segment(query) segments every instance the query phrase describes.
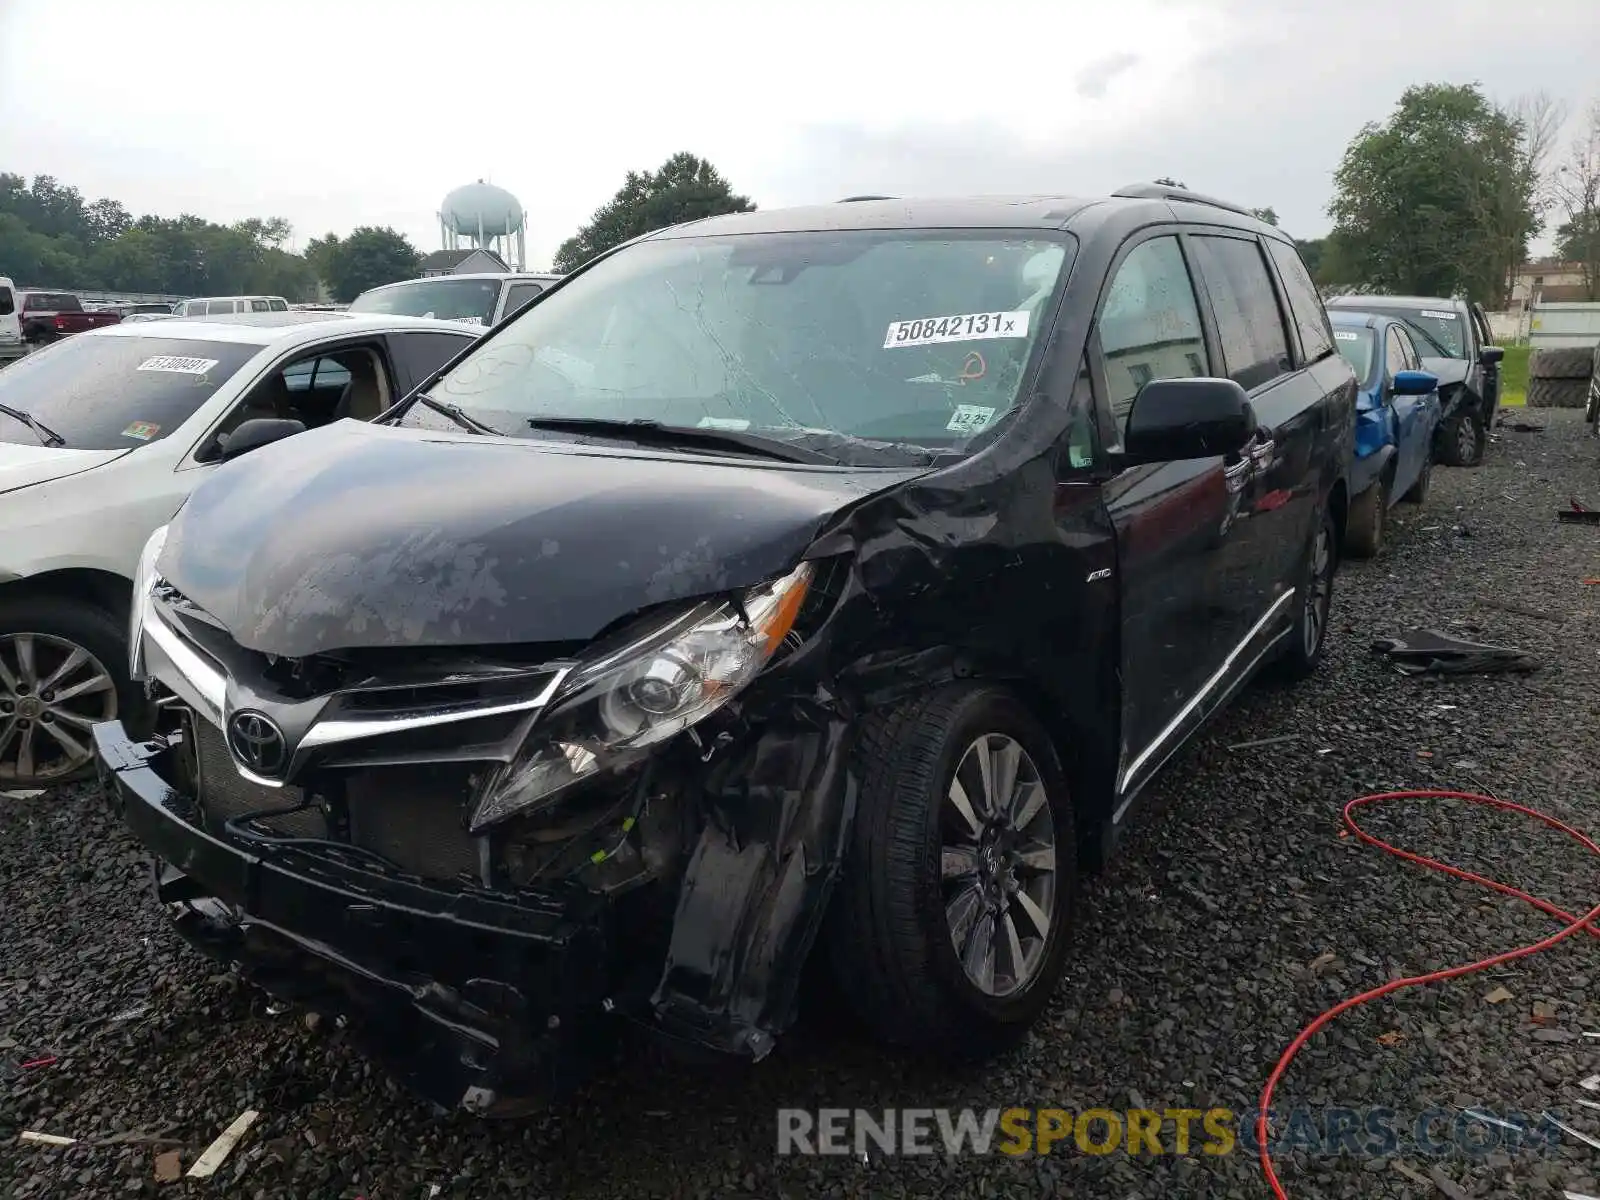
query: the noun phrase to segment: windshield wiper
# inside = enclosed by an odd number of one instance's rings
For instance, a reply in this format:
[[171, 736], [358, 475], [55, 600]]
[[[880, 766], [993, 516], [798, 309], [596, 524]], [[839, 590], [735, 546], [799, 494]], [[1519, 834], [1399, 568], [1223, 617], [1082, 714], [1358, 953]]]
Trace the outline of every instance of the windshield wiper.
[[27, 426], [40, 440], [45, 446], [66, 445], [66, 439], [60, 434], [44, 424], [27, 412], [0, 403], [0, 413]]
[[457, 405], [437, 399], [427, 394], [418, 394], [415, 399], [429, 408], [450, 418], [463, 427], [474, 433], [497, 436], [505, 436], [498, 430], [472, 417]]
[[532, 429], [621, 437], [641, 444], [663, 447], [700, 447], [713, 450], [734, 449], [780, 461], [834, 465], [841, 463], [838, 458], [775, 438], [739, 431], [691, 426], [670, 425], [652, 419], [618, 419], [552, 416], [529, 418], [527, 424]]

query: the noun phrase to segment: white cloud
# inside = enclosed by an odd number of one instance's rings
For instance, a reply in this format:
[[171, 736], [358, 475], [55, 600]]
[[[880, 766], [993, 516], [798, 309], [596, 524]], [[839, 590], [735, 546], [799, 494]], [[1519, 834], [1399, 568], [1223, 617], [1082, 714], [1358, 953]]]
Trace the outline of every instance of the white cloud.
[[682, 7], [621, 0], [572, 7], [486, 0], [464, 8], [408, 0], [297, 0], [70, 5], [0, 1], [0, 117], [7, 132], [3, 170], [53, 174], [92, 196], [113, 195], [138, 212], [192, 211], [215, 220], [283, 214], [305, 239], [363, 223], [396, 225], [426, 251], [439, 243], [434, 211], [450, 188], [482, 176], [515, 192], [529, 212], [529, 256], [537, 266], [635, 169], [649, 169], [682, 148], [706, 156], [762, 206], [830, 199], [855, 191], [1095, 190], [1161, 174], [1278, 210], [1297, 232], [1322, 232], [1330, 175], [1347, 140], [1365, 120], [1382, 118], [1409, 82], [1480, 80], [1499, 97], [1544, 87], [1582, 103], [1600, 53], [1592, 0], [1545, 0], [1517, 18], [1518, 38], [1507, 37], [1505, 7], [1482, 0], [1343, 0], [1119, 0], [1115, 3], [824, 0], [800, 7], [704, 0]]

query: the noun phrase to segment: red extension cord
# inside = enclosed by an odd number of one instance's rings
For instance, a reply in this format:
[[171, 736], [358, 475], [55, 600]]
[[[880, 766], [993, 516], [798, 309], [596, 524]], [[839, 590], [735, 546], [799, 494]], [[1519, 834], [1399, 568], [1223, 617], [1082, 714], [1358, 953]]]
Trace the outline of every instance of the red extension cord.
[[1565, 923], [1561, 930], [1537, 942], [1491, 956], [1472, 963], [1393, 981], [1346, 999], [1319, 1015], [1296, 1036], [1274, 1067], [1262, 1091], [1255, 1127], [1260, 1161], [1267, 1182], [1276, 1200], [1289, 1200], [1273, 1166], [1267, 1143], [1267, 1113], [1276, 1087], [1296, 1055], [1316, 1032], [1350, 1009], [1405, 988], [1461, 977], [1544, 951], [1587, 927], [1590, 934], [1600, 938], [1600, 927], [1593, 924], [1600, 915], [1600, 904], [1578, 918], [1543, 900], [1508, 885], [1422, 855], [1403, 850], [1364, 831], [1351, 815], [1356, 809], [1383, 801], [1454, 799], [1514, 812], [1533, 818], [1570, 837], [1600, 857], [1600, 845], [1563, 822], [1528, 807], [1484, 795], [1444, 790], [1414, 790], [1365, 795], [1352, 800], [1343, 807], [1343, 821], [1351, 833], [1362, 841], [1405, 860], [1522, 900]]

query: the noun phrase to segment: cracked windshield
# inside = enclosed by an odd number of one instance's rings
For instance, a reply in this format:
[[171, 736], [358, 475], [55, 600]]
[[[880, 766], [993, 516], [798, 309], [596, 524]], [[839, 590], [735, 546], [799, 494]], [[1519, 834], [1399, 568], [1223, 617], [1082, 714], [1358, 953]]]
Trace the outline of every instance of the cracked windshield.
[[1061, 238], [853, 231], [670, 239], [639, 244], [604, 261], [532, 308], [437, 383], [430, 394], [503, 433], [529, 433], [529, 419], [568, 418], [633, 422], [753, 435], [856, 464], [920, 463], [941, 452], [963, 452], [1016, 406], [1054, 293], [1070, 264], [1072, 244]]

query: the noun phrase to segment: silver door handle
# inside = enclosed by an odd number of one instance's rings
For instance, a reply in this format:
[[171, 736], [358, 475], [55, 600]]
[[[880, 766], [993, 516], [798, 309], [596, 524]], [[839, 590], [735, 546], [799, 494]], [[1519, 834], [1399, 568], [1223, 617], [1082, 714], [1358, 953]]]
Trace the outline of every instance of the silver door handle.
[[1254, 470], [1253, 458], [1247, 456], [1242, 458], [1236, 463], [1224, 467], [1225, 482], [1227, 490], [1230, 494], [1237, 494], [1243, 491], [1252, 475]]

